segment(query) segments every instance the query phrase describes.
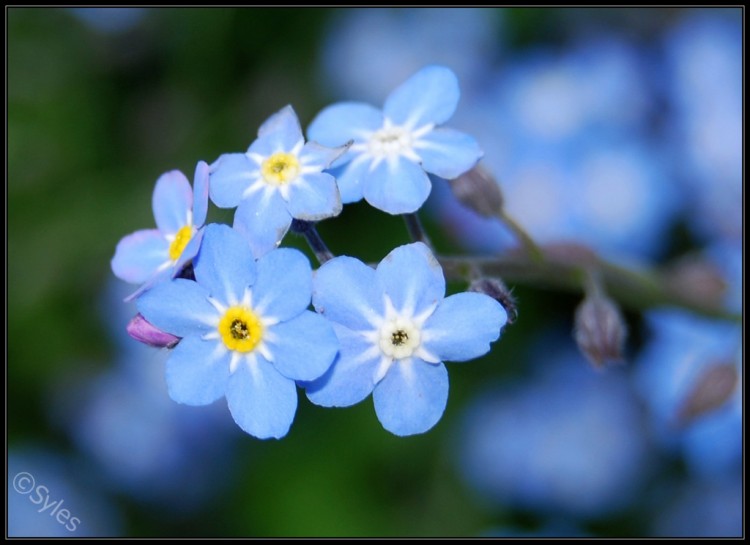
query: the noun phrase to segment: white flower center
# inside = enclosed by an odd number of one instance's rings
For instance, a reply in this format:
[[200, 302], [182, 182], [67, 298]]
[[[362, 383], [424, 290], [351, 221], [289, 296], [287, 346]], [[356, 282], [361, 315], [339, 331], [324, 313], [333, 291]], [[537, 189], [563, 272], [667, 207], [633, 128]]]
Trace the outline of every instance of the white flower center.
[[383, 354], [388, 357], [395, 359], [401, 359], [410, 357], [420, 347], [421, 339], [421, 335], [420, 328], [411, 320], [401, 317], [396, 317], [385, 322], [380, 329], [379, 336], [379, 346]]
[[371, 134], [368, 144], [369, 153], [376, 158], [388, 158], [397, 157], [401, 155], [408, 156], [413, 154], [413, 142], [411, 133], [403, 128], [398, 126], [386, 126]]

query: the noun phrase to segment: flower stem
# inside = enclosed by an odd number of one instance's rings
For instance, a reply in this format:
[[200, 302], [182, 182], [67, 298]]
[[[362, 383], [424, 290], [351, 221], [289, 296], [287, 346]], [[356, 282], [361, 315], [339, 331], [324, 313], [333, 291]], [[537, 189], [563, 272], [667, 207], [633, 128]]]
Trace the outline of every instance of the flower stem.
[[432, 249], [432, 245], [426, 233], [416, 212], [402, 215], [404, 219], [410, 238], [415, 242], [422, 242]]
[[295, 232], [304, 236], [309, 246], [315, 255], [320, 265], [328, 261], [334, 257], [333, 253], [330, 251], [315, 227], [315, 223], [301, 220], [293, 219], [291, 229]]
[[548, 244], [538, 248], [542, 256], [542, 261], [535, 260], [527, 251], [509, 252], [501, 256], [480, 258], [474, 257], [464, 257], [438, 256], [438, 260], [443, 268], [447, 279], [467, 280], [476, 269], [488, 276], [500, 276], [507, 282], [549, 289], [556, 289], [581, 293], [587, 286], [591, 274], [597, 275], [601, 283], [601, 289], [624, 307], [638, 311], [665, 306], [675, 306], [707, 316], [739, 322], [742, 316], [723, 307], [720, 298], [704, 296], [699, 290], [691, 290], [675, 285], [670, 272], [650, 269], [637, 270], [628, 268], [605, 261], [589, 248], [578, 244]]
[[531, 258], [537, 262], [541, 262], [544, 258], [544, 254], [541, 249], [525, 229], [502, 208], [497, 213], [497, 217], [510, 228], [526, 250]]

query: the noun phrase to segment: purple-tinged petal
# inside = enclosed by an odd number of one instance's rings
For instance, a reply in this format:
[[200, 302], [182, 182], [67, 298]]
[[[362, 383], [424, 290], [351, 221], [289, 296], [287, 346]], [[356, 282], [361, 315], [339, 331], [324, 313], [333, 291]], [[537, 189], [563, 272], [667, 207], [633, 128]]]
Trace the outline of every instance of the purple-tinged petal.
[[414, 315], [419, 315], [427, 309], [441, 302], [445, 294], [445, 281], [442, 268], [426, 245], [420, 242], [397, 247], [392, 251], [381, 261], [376, 270], [376, 275], [397, 311], [410, 311]]
[[297, 406], [297, 395], [295, 382], [283, 376], [272, 365], [259, 355], [254, 354], [254, 361], [243, 361], [229, 379], [226, 395], [229, 409], [236, 423], [246, 432], [258, 438], [280, 438], [286, 435], [293, 421]]
[[193, 186], [193, 226], [198, 227], [202, 227], [206, 219], [208, 207], [209, 191], [210, 168], [205, 161], [199, 161], [195, 170]]
[[432, 315], [427, 319], [422, 329], [422, 346], [443, 361], [465, 361], [482, 356], [490, 350], [490, 343], [498, 339], [501, 328], [507, 323], [507, 313], [501, 304], [485, 294], [469, 292], [452, 295], [444, 299]]
[[176, 279], [171, 281], [160, 283], [144, 293], [137, 299], [137, 309], [153, 325], [164, 331], [180, 337], [186, 337], [190, 335], [202, 335], [215, 329], [218, 318], [218, 313], [208, 300], [208, 293], [206, 289], [194, 281], [183, 279]]
[[447, 370], [442, 363], [434, 364], [427, 363], [417, 358], [395, 360], [384, 379], [373, 390], [373, 399], [377, 416], [384, 428], [394, 434], [404, 436], [424, 433], [433, 427], [440, 419], [447, 404], [449, 385]]
[[433, 65], [423, 68], [394, 90], [386, 100], [383, 111], [384, 115], [396, 125], [405, 125], [410, 128], [417, 128], [427, 124], [439, 125], [450, 119], [456, 109], [460, 95], [458, 81], [454, 73], [446, 67]]
[[399, 157], [394, 161], [383, 161], [373, 170], [362, 173], [362, 188], [365, 199], [374, 207], [393, 215], [415, 212], [422, 206], [429, 196], [431, 189], [431, 182], [421, 166], [403, 157]]
[[430, 132], [416, 142], [413, 148], [422, 160], [422, 167], [426, 171], [446, 179], [454, 179], [474, 167], [483, 154], [482, 150], [474, 138], [464, 133], [450, 129], [439, 128]]
[[166, 379], [169, 395], [175, 401], [189, 405], [207, 405], [223, 397], [227, 388], [229, 377], [230, 352], [217, 340], [204, 341], [198, 337], [185, 337], [173, 350], [166, 364]]
[[249, 243], [254, 256], [258, 258], [278, 247], [290, 227], [292, 219], [285, 202], [277, 191], [259, 191], [254, 193], [240, 203], [235, 213], [233, 227], [245, 237]]
[[268, 333], [269, 338], [268, 345], [273, 358], [274, 365], [281, 374], [293, 380], [310, 381], [318, 378], [329, 369], [339, 349], [339, 342], [329, 321], [320, 315], [310, 311], [305, 311], [297, 317], [270, 327]]
[[189, 213], [192, 209], [193, 201], [193, 193], [188, 180], [181, 171], [174, 170], [164, 174], [157, 180], [152, 199], [152, 206], [157, 226], [163, 234], [174, 234], [189, 223]]
[[260, 177], [259, 165], [249, 159], [245, 154], [240, 153], [222, 154], [211, 167], [209, 189], [210, 198], [219, 208], [234, 208], [242, 201], [245, 190]]
[[340, 351], [333, 364], [324, 375], [313, 381], [301, 385], [305, 387], [308, 400], [317, 405], [327, 407], [345, 407], [353, 405], [365, 399], [373, 390], [375, 386], [374, 378], [379, 368], [381, 360], [381, 353], [375, 346], [362, 335], [333, 322], [333, 326], [340, 343]]
[[384, 313], [383, 288], [376, 275], [375, 270], [354, 258], [346, 256], [338, 256], [324, 263], [313, 275], [313, 292], [312, 301], [316, 311], [333, 321], [359, 331], [373, 330]]
[[111, 261], [111, 265], [114, 275], [127, 282], [134, 283], [143, 283], [155, 275], [160, 268], [169, 262], [169, 243], [161, 232], [155, 229], [141, 230], [126, 236], [120, 240], [116, 248], [115, 254]]
[[[289, 152], [301, 141], [305, 141], [297, 115], [291, 105], [287, 105], [278, 112], [269, 117], [261, 126], [258, 132], [258, 141], [264, 142], [263, 156], [267, 153]], [[254, 152], [258, 151], [252, 144], [247, 152]]]
[[308, 258], [296, 249], [286, 248], [281, 248], [269, 253], [260, 258], [257, 263], [257, 278], [252, 288], [253, 299], [252, 304], [254, 309], [264, 317], [280, 321], [288, 320], [297, 316], [307, 309], [311, 301], [312, 289], [312, 271]]
[[287, 205], [288, 210], [292, 217], [306, 221], [317, 221], [338, 215], [342, 209], [342, 205], [336, 180], [328, 173], [312, 173], [305, 175], [294, 182], [289, 189], [289, 199]]
[[210, 224], [204, 230], [203, 241], [194, 266], [194, 273], [197, 281], [215, 298], [223, 304], [235, 305], [242, 300], [247, 287], [253, 284], [256, 278], [256, 265], [249, 245], [244, 237], [226, 225], [220, 224]]
[[153, 347], [160, 348], [173, 348], [180, 340], [180, 338], [165, 332], [154, 326], [150, 323], [140, 314], [136, 314], [126, 326], [126, 330], [129, 336], [138, 341]]
[[383, 115], [381, 111], [366, 103], [350, 102], [341, 102], [324, 108], [313, 120], [307, 129], [308, 139], [323, 145], [333, 147], [342, 146], [351, 140], [358, 141], [364, 141], [364, 135], [380, 129], [384, 122]]

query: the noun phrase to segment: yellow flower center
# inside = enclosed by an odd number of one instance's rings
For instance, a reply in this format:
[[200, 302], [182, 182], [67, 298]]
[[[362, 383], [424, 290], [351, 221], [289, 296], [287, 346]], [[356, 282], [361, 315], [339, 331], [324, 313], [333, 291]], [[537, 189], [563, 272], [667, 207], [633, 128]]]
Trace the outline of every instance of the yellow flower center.
[[259, 343], [262, 339], [263, 331], [263, 327], [258, 316], [248, 308], [243, 306], [235, 306], [228, 308], [219, 322], [218, 329], [225, 346], [229, 349], [244, 353], [252, 351]]
[[262, 175], [267, 183], [275, 185], [281, 185], [292, 181], [297, 178], [300, 169], [298, 160], [295, 155], [289, 153], [279, 152], [267, 158], [262, 164], [261, 169]]
[[193, 235], [193, 230], [192, 226], [187, 225], [183, 227], [176, 233], [175, 238], [172, 242], [169, 248], [169, 256], [172, 261], [176, 261], [180, 257]]

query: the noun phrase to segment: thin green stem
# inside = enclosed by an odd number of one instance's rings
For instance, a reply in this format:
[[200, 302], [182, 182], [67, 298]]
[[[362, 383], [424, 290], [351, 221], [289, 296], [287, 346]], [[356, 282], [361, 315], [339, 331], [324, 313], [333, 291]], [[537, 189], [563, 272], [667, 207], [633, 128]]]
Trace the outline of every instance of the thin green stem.
[[533, 260], [540, 263], [544, 258], [544, 254], [540, 247], [523, 227], [502, 208], [497, 213], [498, 218], [509, 227]]
[[517, 251], [495, 257], [487, 258], [438, 256], [447, 278], [468, 281], [472, 272], [478, 269], [486, 276], [500, 276], [507, 282], [536, 287], [581, 293], [585, 290], [590, 273], [598, 276], [603, 290], [613, 299], [619, 302], [623, 307], [638, 311], [665, 306], [675, 306], [707, 316], [741, 322], [741, 314], [727, 310], [718, 297], [707, 297], [698, 291], [675, 287], [669, 275], [655, 270], [640, 270], [630, 269], [603, 260], [592, 250], [584, 246], [565, 244], [540, 246], [542, 261], [532, 258], [527, 252]]

